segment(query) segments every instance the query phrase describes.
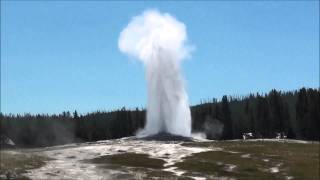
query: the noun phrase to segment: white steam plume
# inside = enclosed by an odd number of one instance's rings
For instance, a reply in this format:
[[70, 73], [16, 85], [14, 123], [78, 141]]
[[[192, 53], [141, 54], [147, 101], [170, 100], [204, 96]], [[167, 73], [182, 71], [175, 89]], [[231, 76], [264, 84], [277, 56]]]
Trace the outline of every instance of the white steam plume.
[[186, 29], [185, 25], [177, 20], [168, 13], [161, 13], [155, 10], [147, 10], [140, 15], [133, 18], [126, 28], [121, 32], [118, 44], [119, 48], [122, 52], [135, 57], [143, 62], [146, 68], [146, 74], [148, 89], [147, 120], [146, 126], [144, 132], [147, 135], [155, 134], [161, 132], [165, 132], [185, 136], [191, 136], [191, 118], [187, 93], [186, 93], [180, 71], [180, 61], [189, 55], [190, 49], [186, 44], [187, 38]]

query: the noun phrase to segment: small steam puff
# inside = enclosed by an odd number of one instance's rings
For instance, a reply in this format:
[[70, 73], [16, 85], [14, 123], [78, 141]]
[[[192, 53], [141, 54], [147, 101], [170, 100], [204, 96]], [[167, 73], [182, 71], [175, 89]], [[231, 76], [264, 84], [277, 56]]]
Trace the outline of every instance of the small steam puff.
[[185, 25], [167, 13], [161, 13], [155, 10], [147, 10], [140, 15], [133, 18], [126, 28], [121, 32], [119, 40], [119, 48], [122, 52], [135, 57], [142, 61], [146, 68], [146, 76], [148, 88], [147, 121], [143, 134], [148, 135], [164, 132], [185, 136], [191, 136], [191, 118], [187, 93], [186, 93], [180, 71], [180, 61], [188, 56], [190, 52], [190, 48], [186, 45], [187, 37]]

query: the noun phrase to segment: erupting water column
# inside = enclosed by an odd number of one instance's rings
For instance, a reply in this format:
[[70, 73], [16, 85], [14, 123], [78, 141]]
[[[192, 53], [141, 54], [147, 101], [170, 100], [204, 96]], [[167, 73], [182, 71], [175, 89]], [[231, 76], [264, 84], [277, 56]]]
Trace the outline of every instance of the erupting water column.
[[119, 47], [121, 51], [137, 58], [143, 62], [146, 68], [146, 74], [148, 90], [147, 119], [146, 126], [142, 134], [149, 135], [156, 134], [161, 132], [165, 132], [183, 136], [191, 136], [191, 116], [188, 102], [188, 98], [180, 71], [180, 61], [189, 55], [190, 49], [186, 44], [187, 38], [185, 25], [166, 13], [163, 14], [154, 10], [147, 10], [140, 15], [133, 18], [126, 28], [121, 32], [119, 40]]

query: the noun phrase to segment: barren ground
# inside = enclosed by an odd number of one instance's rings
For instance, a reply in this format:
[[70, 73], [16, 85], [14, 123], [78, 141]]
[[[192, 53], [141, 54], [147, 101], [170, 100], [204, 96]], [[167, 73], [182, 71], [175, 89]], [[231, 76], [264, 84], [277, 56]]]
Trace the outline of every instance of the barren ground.
[[184, 142], [176, 141], [146, 141], [133, 138], [125, 138], [121, 139], [102, 141], [91, 143], [72, 144], [45, 148], [29, 149], [1, 150], [1, 164], [0, 179], [12, 178], [29, 179], [144, 179], [319, 179], [319, 143], [289, 140], [257, 140], [211, 141]]

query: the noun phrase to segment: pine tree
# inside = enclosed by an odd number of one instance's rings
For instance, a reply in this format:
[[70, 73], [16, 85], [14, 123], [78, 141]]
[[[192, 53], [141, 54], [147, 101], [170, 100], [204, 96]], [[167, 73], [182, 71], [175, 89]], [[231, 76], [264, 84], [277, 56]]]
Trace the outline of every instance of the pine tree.
[[231, 139], [233, 136], [232, 121], [231, 116], [231, 112], [229, 108], [229, 105], [227, 96], [223, 96], [222, 99], [222, 110], [223, 118], [222, 118], [224, 125], [223, 135], [222, 138], [225, 139]]

